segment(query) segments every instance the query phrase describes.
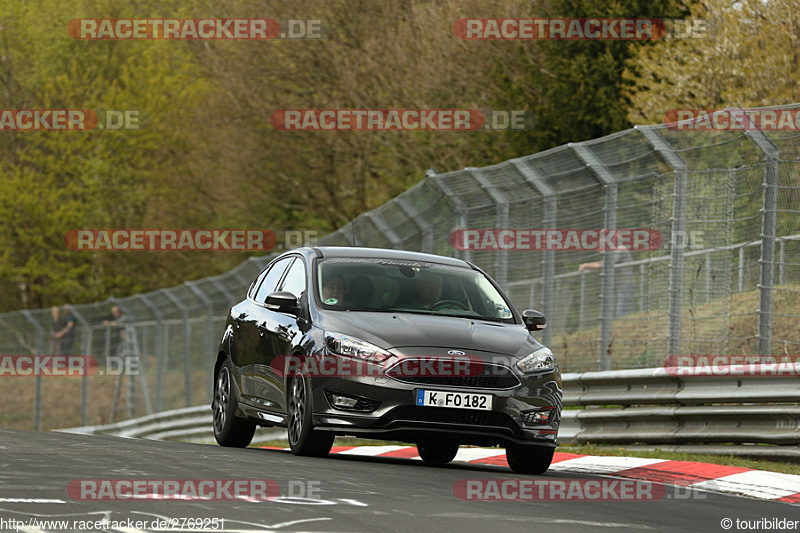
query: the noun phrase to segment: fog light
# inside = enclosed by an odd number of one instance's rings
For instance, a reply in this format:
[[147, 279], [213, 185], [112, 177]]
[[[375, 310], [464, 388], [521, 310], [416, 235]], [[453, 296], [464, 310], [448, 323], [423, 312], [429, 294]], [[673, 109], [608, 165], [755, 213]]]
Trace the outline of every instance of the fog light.
[[380, 402], [378, 401], [362, 397], [346, 395], [335, 391], [325, 390], [325, 394], [328, 401], [332, 408], [340, 410], [364, 412], [371, 412], [379, 407]]
[[552, 415], [555, 411], [556, 407], [546, 407], [535, 410], [527, 411], [521, 413], [523, 421], [526, 425], [545, 425], [550, 423]]
[[345, 408], [351, 408], [355, 407], [358, 401], [356, 398], [352, 398], [345, 396], [337, 394], [331, 394], [331, 400], [334, 407]]

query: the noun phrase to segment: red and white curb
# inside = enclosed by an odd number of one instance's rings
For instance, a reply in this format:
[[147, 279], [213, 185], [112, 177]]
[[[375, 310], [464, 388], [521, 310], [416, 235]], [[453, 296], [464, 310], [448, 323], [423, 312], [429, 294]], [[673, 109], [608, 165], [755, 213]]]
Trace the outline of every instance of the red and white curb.
[[[684, 486], [716, 492], [746, 496], [760, 499], [800, 504], [800, 475], [784, 474], [738, 467], [696, 462], [630, 457], [580, 455], [556, 452], [548, 473], [562, 472], [603, 475], [667, 484]], [[332, 449], [332, 454], [413, 459], [421, 460], [414, 446], [339, 446]], [[507, 466], [504, 449], [468, 448], [461, 447], [453, 462]]]

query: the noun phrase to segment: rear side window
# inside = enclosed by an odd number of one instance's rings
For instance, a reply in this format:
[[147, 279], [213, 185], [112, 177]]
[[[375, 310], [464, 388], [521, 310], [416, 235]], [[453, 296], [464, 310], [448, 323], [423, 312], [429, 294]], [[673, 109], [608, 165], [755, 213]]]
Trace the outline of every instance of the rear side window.
[[277, 262], [272, 266], [264, 277], [258, 289], [254, 298], [256, 302], [263, 304], [269, 294], [276, 291], [276, 287], [281, 278], [282, 275], [293, 258], [291, 257], [287, 257]]

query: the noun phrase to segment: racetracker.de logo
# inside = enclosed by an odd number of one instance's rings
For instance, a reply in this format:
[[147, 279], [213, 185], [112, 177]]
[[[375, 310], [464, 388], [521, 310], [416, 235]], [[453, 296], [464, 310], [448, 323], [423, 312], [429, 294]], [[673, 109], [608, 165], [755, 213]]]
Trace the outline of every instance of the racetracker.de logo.
[[555, 18], [551, 19], [525, 18], [491, 18], [469, 19], [464, 18], [456, 21], [452, 30], [458, 38], [466, 40], [644, 40], [709, 38], [710, 34], [707, 21], [700, 19], [618, 18], [593, 19], [583, 18]]
[[91, 230], [69, 230], [64, 237], [65, 244], [69, 249], [77, 251], [245, 251], [264, 251], [273, 249], [276, 244], [276, 233], [271, 230], [233, 230], [211, 229], [207, 230], [127, 229], [116, 229], [102, 230], [95, 229]]
[[455, 250], [486, 251], [565, 251], [576, 250], [609, 251], [626, 249], [632, 251], [652, 251], [660, 248], [663, 243], [663, 237], [659, 231], [643, 229], [620, 229], [616, 230], [594, 229], [555, 229], [551, 230], [535, 229], [465, 229], [452, 232], [449, 241]]
[[[374, 362], [359, 358], [333, 355], [292, 355], [290, 356], [279, 356], [273, 359], [271, 366], [277, 375], [293, 377], [299, 375], [310, 377], [372, 377], [387, 376], [399, 379], [408, 378], [465, 377], [481, 375], [484, 371], [484, 361], [478, 356], [413, 356], [401, 357], [399, 361], [389, 362], [388, 367], [380, 362]], [[490, 369], [495, 367], [485, 367]]]
[[800, 130], [800, 109], [671, 109], [664, 115], [664, 122], [669, 129], [679, 131], [793, 131]]
[[771, 356], [749, 355], [679, 355], [667, 357], [663, 366], [668, 374], [674, 376], [758, 376], [763, 377], [800, 376], [800, 356], [794, 355]]
[[664, 485], [635, 480], [588, 480], [582, 479], [574, 480], [488, 479], [482, 480], [458, 480], [453, 487], [454, 496], [462, 500], [504, 501], [545, 501], [578, 500], [632, 501], [650, 501], [663, 499], [667, 491]]
[[0, 131], [77, 131], [104, 130], [137, 130], [141, 128], [139, 110], [102, 110], [98, 111], [78, 109], [1, 109], [0, 114]]
[[71, 499], [81, 501], [140, 500], [237, 500], [260, 501], [272, 500], [280, 496], [280, 487], [276, 481], [268, 479], [101, 479], [81, 479], [70, 481], [67, 487], [67, 494]]
[[257, 19], [212, 18], [200, 19], [120, 19], [72, 19], [67, 26], [67, 33], [72, 39], [87, 40], [254, 40], [289, 39], [324, 39], [324, 30], [321, 19], [286, 19], [278, 20], [269, 18]]
[[94, 375], [98, 369], [98, 362], [94, 357], [81, 355], [3, 355], [0, 358], [0, 377], [15, 376], [21, 377], [34, 376], [73, 377]]
[[280, 34], [279, 23], [273, 19], [72, 19], [67, 26], [67, 34], [74, 39], [89, 40], [103, 39], [110, 40], [145, 39], [273, 39]]
[[270, 120], [275, 129], [287, 131], [466, 131], [489, 130], [529, 130], [535, 126], [536, 120], [532, 112], [525, 110], [469, 110], [447, 109], [289, 109], [275, 111]]

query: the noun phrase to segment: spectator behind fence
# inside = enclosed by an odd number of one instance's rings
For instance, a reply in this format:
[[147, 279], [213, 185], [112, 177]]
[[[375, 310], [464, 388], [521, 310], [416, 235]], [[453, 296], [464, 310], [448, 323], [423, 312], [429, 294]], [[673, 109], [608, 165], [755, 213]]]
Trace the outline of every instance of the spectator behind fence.
[[61, 329], [51, 333], [51, 338], [60, 342], [60, 355], [73, 355], [75, 339], [75, 326], [76, 320], [73, 314], [71, 306], [66, 303], [63, 308], [64, 310], [64, 316]]
[[127, 317], [118, 306], [115, 305], [111, 307], [111, 320], [103, 320], [102, 324], [106, 326], [113, 327], [110, 332], [110, 346], [109, 355], [121, 355], [118, 354], [124, 342], [125, 337]]
[[59, 355], [61, 352], [61, 344], [60, 337], [57, 337], [58, 333], [64, 328], [65, 324], [61, 316], [60, 309], [57, 305], [51, 308], [52, 322], [50, 333], [50, 355]]

